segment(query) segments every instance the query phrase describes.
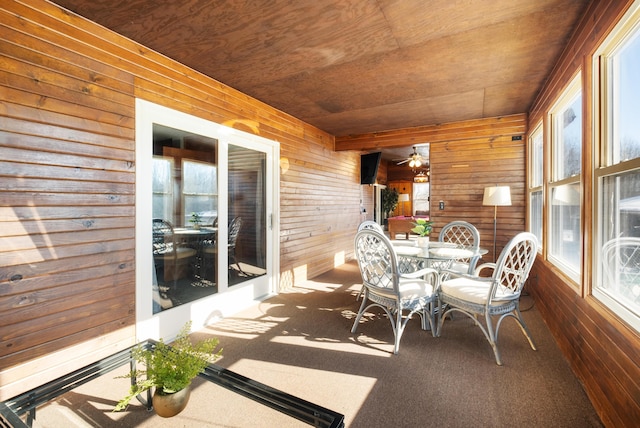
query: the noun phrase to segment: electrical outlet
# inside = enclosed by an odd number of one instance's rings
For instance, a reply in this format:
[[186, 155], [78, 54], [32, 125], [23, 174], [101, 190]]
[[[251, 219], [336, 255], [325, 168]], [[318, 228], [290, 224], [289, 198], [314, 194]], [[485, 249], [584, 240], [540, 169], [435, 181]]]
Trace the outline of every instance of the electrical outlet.
[[444, 201], [440, 201], [439, 204], [439, 208], [440, 210], [444, 210], [445, 209], [445, 205]]

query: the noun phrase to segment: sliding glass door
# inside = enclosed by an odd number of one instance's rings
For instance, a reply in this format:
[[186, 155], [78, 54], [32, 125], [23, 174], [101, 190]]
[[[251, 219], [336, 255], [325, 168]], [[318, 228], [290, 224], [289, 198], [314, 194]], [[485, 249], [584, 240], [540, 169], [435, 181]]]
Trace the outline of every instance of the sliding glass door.
[[195, 328], [236, 311], [274, 292], [278, 269], [278, 246], [273, 219], [278, 198], [277, 186], [278, 146], [275, 142], [147, 102], [138, 99], [136, 121], [137, 178], [136, 213], [136, 306], [138, 339], [172, 337], [186, 321], [192, 321]]
[[265, 275], [266, 271], [266, 249], [267, 211], [265, 210], [267, 193], [266, 184], [266, 153], [256, 150], [235, 145], [230, 145], [228, 151], [228, 215], [229, 221], [228, 234], [228, 263], [229, 285], [233, 286], [242, 283], [248, 279]]

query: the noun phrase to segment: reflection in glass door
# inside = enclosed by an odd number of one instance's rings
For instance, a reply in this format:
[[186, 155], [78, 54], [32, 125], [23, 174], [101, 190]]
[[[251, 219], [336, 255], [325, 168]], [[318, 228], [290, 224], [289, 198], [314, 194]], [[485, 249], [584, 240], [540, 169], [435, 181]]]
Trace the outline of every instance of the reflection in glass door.
[[217, 220], [218, 196], [216, 152], [218, 143], [216, 139], [160, 125], [153, 124], [153, 201], [152, 214], [153, 254], [155, 277], [153, 300], [153, 314], [218, 293], [217, 275]]
[[265, 173], [266, 153], [234, 145], [229, 145], [228, 154], [228, 217], [229, 221], [228, 234], [228, 269], [229, 285], [232, 286], [262, 275], [266, 274], [266, 202]]

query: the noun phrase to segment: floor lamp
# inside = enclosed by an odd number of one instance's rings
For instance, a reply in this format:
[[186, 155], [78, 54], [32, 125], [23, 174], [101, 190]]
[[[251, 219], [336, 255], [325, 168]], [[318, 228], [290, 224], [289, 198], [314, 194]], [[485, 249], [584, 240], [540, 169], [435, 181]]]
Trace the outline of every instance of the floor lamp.
[[404, 216], [404, 204], [409, 201], [409, 194], [403, 193], [401, 194], [399, 194], [399, 196], [398, 200], [401, 204], [401, 211], [403, 218]]
[[511, 206], [510, 186], [496, 186], [491, 187], [486, 187], [484, 190], [484, 195], [482, 204], [485, 206], [494, 206], [494, 214], [493, 223], [494, 227], [493, 234], [493, 261], [496, 262], [496, 245], [497, 223], [497, 206]]

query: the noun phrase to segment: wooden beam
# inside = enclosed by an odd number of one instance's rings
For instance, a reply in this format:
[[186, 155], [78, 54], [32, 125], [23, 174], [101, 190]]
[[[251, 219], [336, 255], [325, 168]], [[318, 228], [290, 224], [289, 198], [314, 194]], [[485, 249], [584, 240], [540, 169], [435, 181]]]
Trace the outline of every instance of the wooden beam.
[[335, 146], [336, 151], [352, 150], [363, 151], [397, 147], [405, 147], [415, 144], [441, 142], [449, 142], [482, 138], [489, 138], [524, 135], [527, 131], [527, 114], [521, 114], [433, 125], [356, 135], [336, 137]]

